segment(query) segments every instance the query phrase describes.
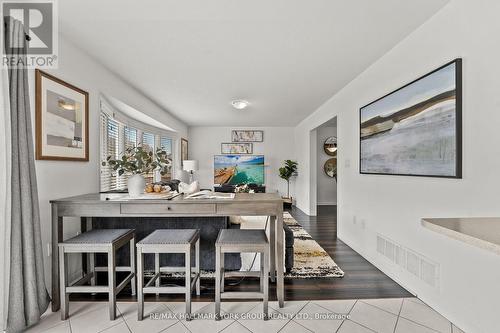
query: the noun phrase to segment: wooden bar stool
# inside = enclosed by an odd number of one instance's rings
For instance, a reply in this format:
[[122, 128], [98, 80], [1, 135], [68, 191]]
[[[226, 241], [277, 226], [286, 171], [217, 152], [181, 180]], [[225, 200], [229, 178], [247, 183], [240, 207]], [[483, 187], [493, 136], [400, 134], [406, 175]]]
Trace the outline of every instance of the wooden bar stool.
[[[109, 310], [110, 320], [116, 319], [116, 296], [130, 281], [132, 290], [132, 294], [135, 294], [135, 229], [94, 229], [58, 244], [59, 248], [60, 285], [61, 307], [61, 316], [62, 320], [67, 320], [69, 308], [68, 305], [70, 293], [109, 293]], [[90, 272], [84, 276], [74, 284], [70, 286], [68, 281], [67, 262], [67, 253], [89, 253], [91, 256], [91, 263]], [[115, 267], [116, 251], [128, 243], [130, 243], [130, 267]], [[98, 267], [94, 267], [94, 257], [96, 253], [106, 253], [108, 258], [107, 270]], [[97, 271], [108, 271], [108, 286], [95, 286], [95, 276]], [[116, 283], [116, 271], [127, 271], [131, 273], [117, 286]], [[84, 286], [84, 284], [90, 280], [91, 280], [91, 286]]]
[[[168, 294], [185, 293], [186, 297], [186, 320], [190, 320], [191, 316], [191, 293], [196, 285], [196, 294], [200, 296], [200, 234], [198, 229], [161, 229], [155, 231], [137, 243], [137, 262], [138, 266], [137, 270], [138, 280], [138, 321], [142, 320], [144, 313], [144, 295], [149, 293], [158, 294], [163, 293]], [[162, 287], [160, 284], [160, 276], [162, 271], [167, 272], [185, 272], [185, 287]], [[159, 260], [159, 255], [165, 253], [181, 253], [185, 254], [185, 267], [160, 267]], [[143, 253], [155, 253], [155, 274], [151, 280], [144, 286], [144, 272]], [[195, 248], [195, 263], [194, 270], [195, 276], [191, 280], [191, 256], [193, 245]], [[152, 285], [156, 282], [155, 286]]]
[[[270, 255], [269, 244], [265, 230], [235, 229], [222, 229], [219, 233], [216, 243], [216, 261], [215, 302], [215, 316], [216, 320], [220, 320], [220, 313], [221, 299], [263, 299], [263, 304], [264, 320], [268, 320], [268, 290], [269, 268]], [[260, 287], [260, 292], [224, 292], [224, 278], [226, 274], [224, 267], [224, 253], [243, 253], [245, 252], [255, 252], [261, 254]], [[255, 272], [247, 272], [240, 271], [236, 272], [231, 272], [230, 276], [255, 276]]]

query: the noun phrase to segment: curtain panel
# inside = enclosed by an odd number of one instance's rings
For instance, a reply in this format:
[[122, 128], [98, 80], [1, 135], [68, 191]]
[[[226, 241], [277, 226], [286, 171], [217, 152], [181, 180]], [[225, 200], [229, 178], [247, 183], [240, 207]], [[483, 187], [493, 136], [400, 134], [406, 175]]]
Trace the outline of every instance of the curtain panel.
[[0, 72], [1, 76], [0, 81], [0, 99], [1, 103], [0, 122], [0, 243], [0, 330], [5, 330], [7, 322], [8, 297], [10, 268], [10, 233], [11, 219], [10, 215], [11, 207], [11, 183], [10, 179], [11, 175], [11, 138], [10, 103], [9, 94], [8, 75], [6, 67], [1, 67]]
[[[38, 322], [48, 307], [50, 300], [44, 280], [43, 253], [41, 239], [39, 207], [34, 158], [33, 135], [31, 121], [30, 101], [27, 68], [8, 68], [10, 106], [11, 130], [11, 222], [10, 271], [7, 328], [7, 332], [18, 332]], [[13, 48], [12, 52], [17, 52], [16, 56], [26, 56], [26, 44], [24, 28], [20, 21], [8, 17], [5, 39], [6, 45], [15, 45], [20, 47]]]

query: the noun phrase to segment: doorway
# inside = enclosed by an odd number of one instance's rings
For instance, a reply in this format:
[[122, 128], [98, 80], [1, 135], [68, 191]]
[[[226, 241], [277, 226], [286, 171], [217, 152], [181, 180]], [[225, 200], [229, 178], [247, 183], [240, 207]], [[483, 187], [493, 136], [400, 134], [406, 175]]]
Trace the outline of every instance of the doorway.
[[317, 217], [326, 219], [335, 225], [333, 229], [335, 233], [334, 237], [337, 237], [336, 231], [337, 213], [337, 121], [337, 117], [334, 117], [316, 128], [312, 137], [313, 142], [312, 147], [313, 152], [312, 157], [314, 160], [312, 173], [316, 175], [312, 177], [315, 194], [311, 197], [315, 199], [315, 209]]

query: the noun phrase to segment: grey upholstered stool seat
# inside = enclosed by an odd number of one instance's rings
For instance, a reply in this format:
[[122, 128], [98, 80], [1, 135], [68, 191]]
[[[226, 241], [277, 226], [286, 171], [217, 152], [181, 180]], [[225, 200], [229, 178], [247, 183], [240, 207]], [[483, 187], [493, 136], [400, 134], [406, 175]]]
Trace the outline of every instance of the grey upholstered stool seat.
[[134, 229], [95, 229], [85, 232], [74, 237], [66, 240], [63, 242], [67, 245], [72, 244], [110, 244], [116, 241], [121, 237], [125, 237], [130, 234], [134, 233]]
[[[133, 295], [135, 293], [135, 232], [133, 229], [94, 229], [76, 236], [58, 244], [59, 248], [60, 274], [61, 316], [64, 321], [68, 316], [69, 293], [109, 293], [109, 311], [110, 319], [114, 320], [116, 316], [116, 296], [130, 281]], [[67, 276], [67, 253], [86, 253], [90, 254], [90, 272], [70, 287]], [[115, 263], [116, 251], [129, 242], [130, 247], [130, 266], [124, 267], [116, 267]], [[96, 286], [95, 283], [96, 272], [105, 270], [108, 274], [108, 286]], [[108, 257], [108, 263], [107, 267], [95, 267], [95, 253], [106, 253]], [[117, 286], [116, 283], [116, 271], [126, 271], [131, 273]], [[91, 286], [86, 286], [82, 285], [90, 280]]]
[[[137, 259], [138, 267], [137, 271], [138, 281], [138, 320], [142, 320], [144, 315], [144, 294], [149, 293], [159, 294], [162, 293], [185, 293], [186, 297], [186, 320], [190, 320], [191, 314], [191, 293], [196, 285], [196, 294], [200, 296], [200, 233], [198, 229], [163, 229], [155, 231], [137, 243]], [[160, 286], [161, 272], [185, 272], [185, 287]], [[185, 254], [185, 267], [160, 267], [159, 255], [164, 253], [181, 253]], [[144, 286], [144, 272], [143, 255], [146, 253], [155, 253], [155, 274], [151, 280]], [[191, 256], [193, 245], [195, 248], [195, 255], [194, 278], [191, 277]], [[156, 286], [152, 286], [154, 282]]]
[[155, 230], [154, 232], [147, 236], [138, 243], [143, 246], [151, 244], [189, 244], [194, 243], [195, 239], [199, 237], [199, 231], [195, 229], [161, 229], [159, 230]]
[[263, 230], [241, 229], [223, 229], [219, 234], [217, 241], [220, 245], [227, 244], [251, 244], [249, 245], [258, 244], [267, 244], [268, 242], [266, 234]]
[[[220, 313], [221, 299], [263, 299], [263, 305], [264, 319], [268, 320], [268, 288], [270, 255], [269, 242], [266, 235], [265, 230], [227, 229], [223, 229], [219, 233], [216, 243], [216, 253], [215, 314], [216, 320], [220, 320]], [[227, 275], [224, 268], [224, 253], [243, 253], [245, 252], [255, 252], [261, 254], [261, 262], [259, 275], [260, 277], [260, 292], [224, 292], [224, 278]], [[254, 276], [256, 272], [245, 272], [240, 271], [236, 272], [231, 272], [231, 276]]]

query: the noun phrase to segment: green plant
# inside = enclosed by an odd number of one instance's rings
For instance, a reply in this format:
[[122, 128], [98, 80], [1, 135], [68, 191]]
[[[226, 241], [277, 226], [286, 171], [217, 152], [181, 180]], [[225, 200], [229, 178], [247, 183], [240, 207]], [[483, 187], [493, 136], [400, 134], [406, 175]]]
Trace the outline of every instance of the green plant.
[[291, 177], [296, 176], [297, 172], [298, 162], [290, 160], [285, 160], [284, 162], [284, 166], [279, 168], [279, 177], [287, 181], [287, 196], [289, 199], [290, 195], [289, 191], [290, 185], [290, 181]]
[[119, 177], [125, 173], [130, 174], [148, 174], [158, 169], [163, 176], [170, 171], [172, 161], [167, 156], [167, 152], [162, 148], [157, 148], [155, 153], [144, 150], [142, 146], [140, 146], [127, 148], [120, 159], [113, 159], [113, 156], [108, 156], [106, 161], [101, 162], [103, 166], [109, 165], [114, 171], [118, 171]]

